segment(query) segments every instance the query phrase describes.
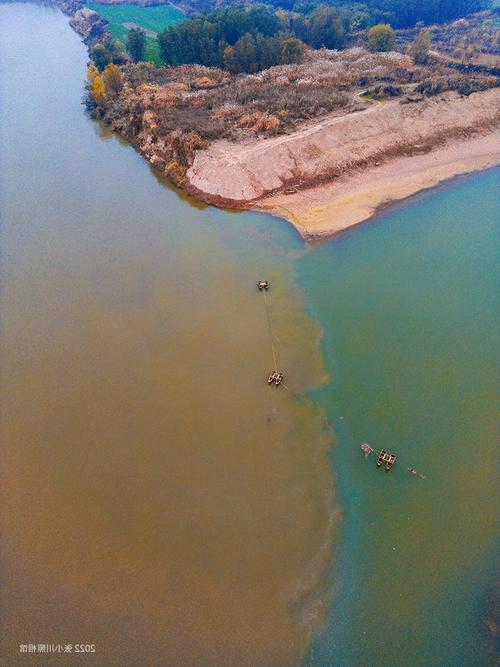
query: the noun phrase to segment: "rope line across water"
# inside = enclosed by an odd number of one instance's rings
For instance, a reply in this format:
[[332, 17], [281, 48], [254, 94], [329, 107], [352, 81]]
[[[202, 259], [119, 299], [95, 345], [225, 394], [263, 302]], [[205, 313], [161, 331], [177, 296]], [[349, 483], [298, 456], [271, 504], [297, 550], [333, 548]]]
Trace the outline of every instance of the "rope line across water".
[[276, 337], [273, 335], [272, 326], [267, 297], [267, 291], [263, 289], [265, 302], [266, 316], [268, 325], [268, 329], [270, 338], [272, 355], [273, 358], [274, 368], [273, 370], [278, 371], [277, 362], [277, 357], [274, 345], [274, 341]]
[[[266, 316], [271, 347], [274, 366], [274, 370], [278, 373], [277, 358], [274, 342], [275, 340], [280, 342], [278, 338], [273, 333], [272, 324], [267, 296], [267, 292], [264, 288], [264, 296]], [[422, 479], [426, 479], [425, 476], [420, 473], [413, 468], [403, 463], [407, 470]], [[324, 419], [325, 425], [330, 432], [335, 436], [336, 435], [333, 427], [325, 414]], [[282, 387], [294, 396], [298, 398], [298, 395], [286, 385], [282, 383]], [[378, 456], [382, 450], [373, 449], [372, 451], [378, 458]]]

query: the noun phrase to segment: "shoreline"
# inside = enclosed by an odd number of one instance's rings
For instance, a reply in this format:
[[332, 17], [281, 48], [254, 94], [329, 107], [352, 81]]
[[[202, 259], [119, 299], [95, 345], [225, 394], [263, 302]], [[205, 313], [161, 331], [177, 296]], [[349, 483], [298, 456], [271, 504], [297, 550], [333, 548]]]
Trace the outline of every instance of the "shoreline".
[[[317, 242], [369, 221], [392, 204], [400, 202], [458, 176], [500, 165], [500, 116], [491, 111], [499, 100], [499, 88], [485, 91], [474, 93], [467, 98], [451, 93], [402, 107], [401, 100], [375, 104], [357, 112], [338, 117], [334, 115], [305, 123], [297, 131], [287, 135], [233, 145], [225, 141], [216, 141], [203, 150], [197, 149], [184, 177], [178, 179], [171, 174], [152, 141], [152, 126], [148, 120], [137, 137], [122, 128], [114, 130], [129, 143], [155, 168], [174, 185], [201, 203], [231, 210], [252, 210], [273, 214], [289, 222], [306, 242]], [[71, 17], [69, 23], [87, 45], [93, 32], [106, 29], [101, 23], [94, 24], [79, 0], [50, 0], [53, 4]], [[358, 136], [360, 116], [369, 127], [364, 136]], [[237, 187], [227, 189], [220, 183], [234, 179]], [[386, 137], [394, 134], [398, 135], [396, 143]], [[448, 124], [441, 122], [449, 114]], [[473, 106], [480, 97], [483, 102]], [[438, 128], [433, 130], [432, 119]], [[318, 163], [311, 170], [310, 163]]]
[[452, 93], [410, 104], [395, 101], [374, 105], [356, 113], [330, 117], [308, 124], [288, 135], [237, 143], [219, 139], [203, 150], [198, 150], [181, 186], [194, 196], [216, 206], [263, 211], [277, 215], [289, 221], [306, 240], [326, 238], [369, 219], [389, 203], [402, 200], [421, 191], [435, 186], [455, 176], [488, 168], [500, 163], [500, 117], [497, 110], [500, 99], [500, 89], [494, 88], [465, 97]]
[[392, 158], [380, 165], [365, 169], [360, 169], [344, 175], [334, 181], [303, 189], [289, 195], [281, 193], [274, 194], [251, 205], [249, 209], [275, 215], [290, 223], [306, 242], [320, 242], [352, 228], [369, 222], [392, 206], [402, 203], [425, 191], [433, 189], [459, 176], [485, 170], [500, 165], [500, 129], [490, 133], [451, 143], [425, 154]]

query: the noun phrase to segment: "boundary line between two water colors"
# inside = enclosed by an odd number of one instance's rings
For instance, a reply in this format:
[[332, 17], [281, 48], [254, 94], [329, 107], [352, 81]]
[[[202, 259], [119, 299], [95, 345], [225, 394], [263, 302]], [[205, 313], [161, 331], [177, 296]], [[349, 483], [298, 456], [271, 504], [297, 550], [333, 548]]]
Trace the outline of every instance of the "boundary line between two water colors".
[[[266, 316], [274, 366], [274, 371], [278, 372], [277, 357], [274, 341], [279, 340], [273, 333], [272, 324], [267, 296], [267, 290], [263, 288], [265, 305]], [[417, 476], [421, 479], [425, 479], [427, 478], [412, 467], [408, 466], [402, 461], [402, 464], [410, 474]], [[326, 415], [324, 415], [324, 421], [325, 425], [335, 438], [336, 436], [333, 426], [330, 423]], [[280, 385], [297, 399], [299, 396], [285, 384]], [[372, 452], [379, 456], [382, 450], [377, 450], [372, 447], [372, 451], [367, 454], [365, 458]]]

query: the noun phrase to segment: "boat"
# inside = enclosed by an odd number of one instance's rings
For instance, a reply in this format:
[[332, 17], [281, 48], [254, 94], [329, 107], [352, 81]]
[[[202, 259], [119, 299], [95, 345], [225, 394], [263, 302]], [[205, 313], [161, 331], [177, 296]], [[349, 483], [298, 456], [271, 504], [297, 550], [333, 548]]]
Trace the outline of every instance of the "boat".
[[377, 468], [381, 468], [380, 467], [385, 464], [386, 471], [389, 471], [393, 466], [396, 460], [396, 455], [392, 454], [385, 450], [381, 450], [378, 457], [377, 462]]
[[279, 386], [282, 382], [284, 378], [284, 377], [283, 373], [277, 373], [275, 380], [276, 386]]
[[271, 371], [268, 377], [268, 384], [272, 384], [276, 379], [278, 374], [276, 370], [272, 370], [274, 371]]
[[386, 471], [388, 471], [392, 468], [395, 463], [396, 459], [396, 456], [393, 454], [389, 454], [389, 459], [387, 462], [386, 467]]
[[257, 286], [260, 291], [265, 290], [267, 291], [269, 288], [269, 281], [265, 280], [260, 280], [257, 282]]
[[366, 458], [374, 451], [372, 447], [367, 443], [364, 443], [360, 446]]

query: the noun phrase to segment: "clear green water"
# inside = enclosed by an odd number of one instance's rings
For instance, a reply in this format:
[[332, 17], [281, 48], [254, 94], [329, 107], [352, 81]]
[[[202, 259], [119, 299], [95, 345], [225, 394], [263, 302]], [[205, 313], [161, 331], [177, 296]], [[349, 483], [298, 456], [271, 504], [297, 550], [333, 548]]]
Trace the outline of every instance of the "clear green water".
[[[19, 658], [19, 642], [96, 643], [96, 656], [71, 657], [66, 664], [91, 666], [276, 667], [477, 666], [492, 664], [492, 648], [480, 625], [488, 593], [493, 584], [496, 505], [493, 385], [498, 346], [496, 240], [498, 170], [458, 181], [320, 247], [307, 250], [289, 226], [268, 216], [229, 213], [201, 206], [162, 184], [135, 151], [88, 119], [80, 104], [87, 52], [61, 14], [44, 6], [0, 4], [1, 95], [0, 152], [2, 327], [0, 350], [2, 373], [0, 555], [3, 598], [0, 616], [1, 658], [8, 666], [35, 662]], [[310, 400], [268, 388], [263, 380], [271, 363], [263, 305], [254, 281], [263, 274], [271, 279], [270, 306], [289, 387]], [[401, 459], [426, 474], [426, 481], [408, 477], [399, 463], [388, 476], [361, 457], [359, 442], [392, 448]], [[315, 402], [323, 405], [338, 437], [329, 461], [327, 436]], [[344, 520], [333, 534], [332, 469]], [[323, 329], [321, 357], [318, 325]]]
[[[496, 576], [498, 498], [496, 392], [499, 345], [498, 238], [500, 169], [457, 180], [398, 208], [361, 229], [353, 230], [310, 253], [297, 264], [296, 279], [305, 289], [308, 311], [322, 323], [323, 346], [332, 383], [317, 397], [324, 405], [338, 437], [332, 460], [344, 518], [334, 571], [335, 598], [328, 626], [314, 644], [305, 663], [308, 667], [343, 666], [474, 666], [494, 664], [493, 648], [480, 621]], [[358, 448], [364, 440], [397, 453], [401, 461], [426, 474], [426, 480], [412, 478], [398, 462], [390, 474], [375, 469], [374, 461], [365, 461]]]

